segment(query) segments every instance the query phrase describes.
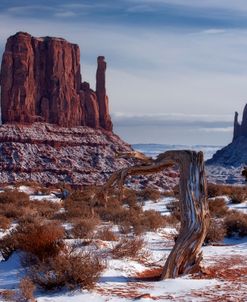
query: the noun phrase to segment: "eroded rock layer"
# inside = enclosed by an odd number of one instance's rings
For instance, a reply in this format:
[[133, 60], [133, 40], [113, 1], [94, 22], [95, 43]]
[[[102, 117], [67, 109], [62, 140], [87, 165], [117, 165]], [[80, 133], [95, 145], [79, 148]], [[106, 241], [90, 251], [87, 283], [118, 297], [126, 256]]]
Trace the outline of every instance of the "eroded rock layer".
[[102, 183], [110, 176], [113, 171], [127, 166], [131, 163], [130, 161], [116, 156], [118, 152], [128, 152], [132, 150], [130, 146], [122, 141], [119, 137], [111, 132], [99, 129], [93, 129], [89, 127], [80, 127], [66, 128], [44, 123], [34, 123], [31, 125], [25, 125], [5, 124], [0, 127], [0, 183], [9, 183], [19, 181], [34, 181], [42, 183], [54, 183], [63, 182], [77, 185], [98, 184]]
[[80, 51], [78, 45], [70, 43], [63, 39], [50, 37], [38, 38], [33, 37], [27, 33], [20, 32], [8, 39], [2, 61], [1, 70], [1, 97], [2, 119], [2, 123], [25, 123], [44, 122], [54, 124], [65, 127], [69, 127], [85, 125], [91, 127], [96, 128], [100, 127], [112, 131], [112, 125], [109, 113], [108, 102], [105, 85], [105, 78], [106, 64], [102, 55], [98, 59], [98, 65], [96, 81], [96, 93], [91, 89], [88, 83], [81, 83], [80, 62]]

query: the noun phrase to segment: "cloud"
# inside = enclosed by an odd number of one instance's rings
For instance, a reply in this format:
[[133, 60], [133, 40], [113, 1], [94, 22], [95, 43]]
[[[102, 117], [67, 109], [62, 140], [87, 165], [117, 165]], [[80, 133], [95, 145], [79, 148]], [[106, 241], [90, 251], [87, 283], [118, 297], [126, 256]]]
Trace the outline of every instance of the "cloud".
[[225, 33], [228, 31], [224, 29], [218, 29], [210, 28], [212, 29], [208, 29], [201, 32], [204, 34], [209, 35], [213, 35], [217, 34], [216, 35]]
[[132, 6], [126, 9], [127, 12], [130, 13], [151, 13], [156, 11], [156, 10], [153, 6], [147, 5], [136, 5]]
[[55, 17], [68, 18], [76, 16], [76, 13], [71, 11], [61, 11], [54, 14]]
[[195, 0], [128, 0], [129, 2], [138, 3], [150, 3], [153, 5], [174, 5], [187, 7], [194, 8], [203, 8], [203, 9], [207, 8], [212, 9], [231, 10], [238, 11], [236, 10], [243, 12], [243, 10], [247, 10], [247, 4], [245, 0], [233, 0], [235, 1], [229, 0], [205, 0], [201, 1]]
[[203, 115], [177, 114], [152, 114], [146, 115], [122, 114], [118, 114], [113, 113], [112, 116], [114, 122], [119, 126], [125, 127], [146, 126], [158, 126], [165, 127], [180, 128], [184, 127], [201, 130], [201, 129], [205, 129], [219, 131], [215, 129], [232, 129], [233, 123], [231, 119], [228, 115], [222, 116]]

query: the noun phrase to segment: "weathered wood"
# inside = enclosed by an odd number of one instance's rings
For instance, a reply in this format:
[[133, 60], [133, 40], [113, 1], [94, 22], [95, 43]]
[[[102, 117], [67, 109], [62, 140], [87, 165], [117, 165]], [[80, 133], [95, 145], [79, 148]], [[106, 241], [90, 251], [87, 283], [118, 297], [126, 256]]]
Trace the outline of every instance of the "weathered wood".
[[197, 153], [192, 151], [177, 151], [176, 153], [172, 153], [171, 156], [178, 164], [180, 168], [180, 181], [179, 185], [180, 189], [180, 196], [181, 227], [180, 232], [173, 248], [165, 264], [161, 279], [162, 278], [175, 278], [182, 274], [187, 274], [200, 271], [200, 263], [202, 259], [202, 255], [201, 248], [207, 233], [209, 222], [209, 214], [207, 198], [206, 180], [205, 176], [203, 156], [202, 152]]
[[[157, 173], [172, 165], [177, 164], [180, 170], [180, 196], [179, 200], [181, 216], [181, 229], [175, 244], [165, 264], [161, 278], [174, 278], [182, 275], [200, 271], [200, 263], [202, 259], [202, 255], [201, 248], [207, 233], [209, 222], [209, 214], [207, 198], [206, 177], [205, 179], [203, 153], [187, 150], [181, 150], [177, 151], [170, 151], [160, 154], [157, 159], [153, 160], [142, 155], [138, 154], [138, 159], [145, 163], [145, 165], [138, 165], [120, 170], [114, 173], [103, 187], [103, 192], [106, 192], [111, 187], [118, 184], [120, 197], [121, 199], [124, 182], [127, 176], [132, 175], [143, 175]], [[130, 154], [130, 157], [136, 157], [136, 154]]]

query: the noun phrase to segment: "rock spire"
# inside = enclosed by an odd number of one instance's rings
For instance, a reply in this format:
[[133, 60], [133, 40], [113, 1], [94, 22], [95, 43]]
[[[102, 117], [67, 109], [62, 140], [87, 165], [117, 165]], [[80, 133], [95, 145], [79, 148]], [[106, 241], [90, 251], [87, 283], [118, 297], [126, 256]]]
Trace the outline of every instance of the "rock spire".
[[242, 123], [240, 124], [238, 120], [238, 112], [235, 112], [234, 122], [234, 126], [233, 141], [240, 137], [247, 137], [247, 104], [246, 104], [243, 112]]

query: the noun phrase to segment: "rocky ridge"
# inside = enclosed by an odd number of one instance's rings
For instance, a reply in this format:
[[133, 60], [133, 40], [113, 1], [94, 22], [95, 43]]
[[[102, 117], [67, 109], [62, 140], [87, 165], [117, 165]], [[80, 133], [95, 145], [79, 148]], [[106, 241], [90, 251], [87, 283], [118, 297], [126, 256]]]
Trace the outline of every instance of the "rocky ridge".
[[34, 123], [31, 125], [25, 125], [5, 124], [0, 127], [0, 183], [11, 183], [21, 181], [33, 181], [48, 184], [63, 182], [76, 185], [101, 184], [110, 176], [113, 171], [128, 166], [131, 161], [115, 156], [119, 152], [128, 152], [132, 150], [131, 146], [124, 142], [116, 135], [111, 132], [100, 129], [93, 129], [89, 127], [75, 127], [69, 128], [61, 127], [45, 123]]

